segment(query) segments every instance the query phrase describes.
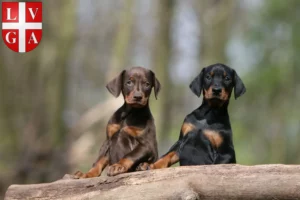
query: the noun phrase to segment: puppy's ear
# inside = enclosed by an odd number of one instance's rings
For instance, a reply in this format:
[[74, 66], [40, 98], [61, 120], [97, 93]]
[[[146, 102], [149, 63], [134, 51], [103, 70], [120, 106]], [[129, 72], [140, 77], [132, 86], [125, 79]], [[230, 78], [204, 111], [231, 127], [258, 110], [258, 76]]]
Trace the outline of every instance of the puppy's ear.
[[246, 89], [242, 81], [234, 69], [234, 91], [235, 99], [236, 99], [241, 96], [246, 92]]
[[122, 87], [123, 83], [123, 75], [125, 72], [125, 71], [124, 69], [121, 73], [107, 84], [106, 87], [110, 93], [114, 95], [116, 97], [118, 97], [120, 94], [122, 90], [123, 86]]
[[205, 68], [203, 68], [199, 75], [191, 82], [189, 86], [193, 93], [199, 97], [200, 97], [202, 91], [203, 85], [202, 87], [204, 72]]
[[158, 94], [161, 89], [161, 85], [157, 78], [156, 77], [154, 72], [150, 70], [150, 71], [152, 75], [152, 80], [153, 86], [152, 86], [154, 89], [155, 98], [157, 99]]

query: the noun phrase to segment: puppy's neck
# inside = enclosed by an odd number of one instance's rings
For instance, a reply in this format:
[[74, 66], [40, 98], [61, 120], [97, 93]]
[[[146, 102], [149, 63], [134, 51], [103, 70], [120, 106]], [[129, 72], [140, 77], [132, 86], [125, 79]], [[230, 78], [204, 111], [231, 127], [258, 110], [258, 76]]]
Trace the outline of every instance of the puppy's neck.
[[222, 105], [213, 105], [210, 103], [204, 98], [203, 99], [201, 106], [198, 108], [203, 111], [205, 112], [203, 113], [209, 114], [207, 113], [212, 113], [216, 115], [225, 116], [223, 115], [228, 115], [228, 109], [229, 101], [225, 101]]
[[144, 115], [149, 113], [151, 114], [148, 102], [147, 103], [145, 106], [139, 108], [135, 107], [133, 107], [125, 102], [124, 103], [122, 107], [123, 109], [122, 117], [123, 119], [125, 118], [129, 115], [134, 115], [138, 116], [142, 114]]

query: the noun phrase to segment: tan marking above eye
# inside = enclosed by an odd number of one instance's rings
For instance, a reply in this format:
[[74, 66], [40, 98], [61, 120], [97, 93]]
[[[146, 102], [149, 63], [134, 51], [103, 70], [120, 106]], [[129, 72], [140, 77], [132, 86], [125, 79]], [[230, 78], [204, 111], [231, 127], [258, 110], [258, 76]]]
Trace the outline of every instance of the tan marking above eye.
[[181, 131], [183, 135], [185, 135], [189, 132], [195, 129], [195, 126], [193, 124], [189, 123], [184, 123], [182, 126]]
[[134, 137], [136, 137], [140, 135], [144, 132], [144, 129], [142, 128], [131, 126], [124, 126], [126, 127], [122, 128], [122, 132], [123, 131], [130, 135]]
[[210, 75], [213, 76], [214, 74], [213, 70], [212, 72], [211, 70]]
[[223, 143], [223, 139], [219, 132], [212, 130], [205, 129], [204, 131], [203, 129], [203, 133], [208, 139], [214, 148], [216, 148], [221, 147], [219, 146]]
[[111, 137], [117, 132], [120, 130], [120, 125], [118, 124], [108, 124], [107, 127], [107, 134], [110, 138]]

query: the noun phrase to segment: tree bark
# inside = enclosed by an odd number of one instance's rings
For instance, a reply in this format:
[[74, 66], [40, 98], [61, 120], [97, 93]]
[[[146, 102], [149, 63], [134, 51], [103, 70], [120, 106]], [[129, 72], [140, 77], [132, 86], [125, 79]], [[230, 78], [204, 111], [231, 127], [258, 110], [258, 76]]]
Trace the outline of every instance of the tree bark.
[[85, 199], [99, 199], [103, 200], [110, 199], [134, 200], [147, 199], [151, 200], [156, 199], [220, 199], [260, 199], [264, 200], [273, 199], [300, 199], [300, 165], [261, 165], [253, 166], [231, 165], [206, 165], [204, 166], [197, 166], [179, 167], [141, 172], [129, 173], [124, 174], [113, 177], [101, 177], [77, 180], [71, 179], [65, 179], [50, 183], [27, 185], [13, 185], [9, 187], [6, 193], [5, 200], [28, 199], [68, 199], [72, 200]]

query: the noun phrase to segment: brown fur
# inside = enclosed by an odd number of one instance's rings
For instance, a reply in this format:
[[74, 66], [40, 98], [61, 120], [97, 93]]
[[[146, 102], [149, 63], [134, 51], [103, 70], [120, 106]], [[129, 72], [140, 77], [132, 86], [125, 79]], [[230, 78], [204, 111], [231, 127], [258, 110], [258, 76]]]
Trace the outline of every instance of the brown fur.
[[142, 97], [141, 103], [140, 101], [139, 104], [134, 103], [133, 98], [134, 100], [133, 95], [134, 92], [130, 92], [129, 95], [126, 95], [125, 98], [126, 103], [132, 106], [132, 107], [139, 108], [145, 106], [148, 102], [149, 97], [146, 97], [143, 92]]
[[144, 130], [144, 129], [132, 126], [124, 126], [126, 127], [122, 128], [123, 132], [124, 130], [125, 132], [133, 137], [136, 137], [142, 134]]
[[145, 161], [152, 163], [156, 161], [158, 157], [155, 125], [149, 106], [148, 102], [152, 89], [154, 89], [155, 98], [157, 96], [161, 86], [154, 73], [150, 70], [140, 67], [132, 67], [131, 69], [122, 71], [119, 75], [109, 82], [106, 87], [111, 94], [117, 97], [121, 94], [123, 94], [125, 102], [112, 116], [109, 121], [106, 129], [107, 137], [100, 149], [98, 158], [92, 168], [86, 173], [78, 172], [75, 174], [75, 178], [85, 178], [99, 176], [104, 168], [109, 164], [107, 175], [111, 176], [136, 170], [136, 166]]
[[113, 136], [114, 134], [120, 130], [120, 124], [108, 124], [107, 127], [107, 134], [109, 138]]

